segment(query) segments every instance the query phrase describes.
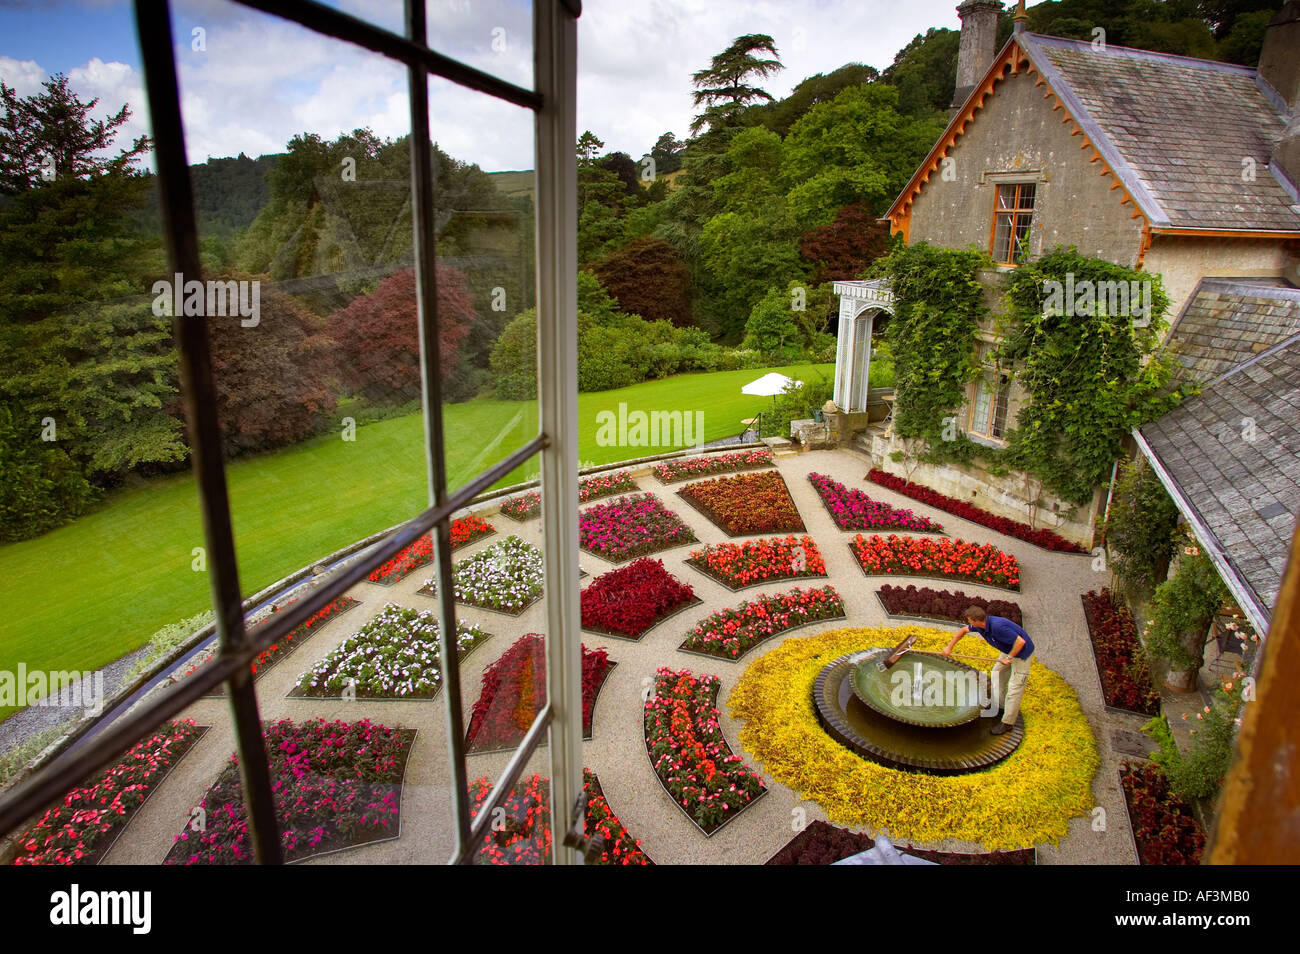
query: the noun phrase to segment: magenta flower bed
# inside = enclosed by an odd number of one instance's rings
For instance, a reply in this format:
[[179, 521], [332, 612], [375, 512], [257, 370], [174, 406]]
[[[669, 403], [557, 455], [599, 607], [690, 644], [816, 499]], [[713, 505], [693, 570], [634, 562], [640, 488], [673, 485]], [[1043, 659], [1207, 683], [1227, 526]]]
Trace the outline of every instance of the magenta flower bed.
[[1051, 551], [1074, 553], [1088, 552], [1077, 544], [1047, 529], [1034, 528], [1025, 523], [996, 515], [958, 499], [950, 497], [875, 468], [866, 475], [868, 480], [929, 505], [1002, 533], [1025, 541]]
[[[372, 724], [368, 719], [353, 723], [318, 720], [299, 723], [283, 720], [266, 725], [264, 730], [276, 810], [286, 861], [300, 860], [323, 852], [395, 837], [398, 827], [402, 778], [416, 730]], [[252, 849], [236, 755], [230, 761], [198, 805], [205, 823], [203, 832], [188, 827], [177, 837], [163, 864], [252, 864]]]
[[619, 563], [666, 549], [698, 541], [695, 535], [676, 513], [666, 508], [658, 498], [650, 494], [630, 495], [615, 502], [590, 507], [579, 513], [579, 539], [581, 548], [612, 562]]
[[825, 475], [810, 472], [809, 479], [840, 530], [903, 530], [917, 532], [943, 532], [942, 525], [907, 509], [894, 508], [883, 502], [874, 500], [861, 490], [851, 488]]

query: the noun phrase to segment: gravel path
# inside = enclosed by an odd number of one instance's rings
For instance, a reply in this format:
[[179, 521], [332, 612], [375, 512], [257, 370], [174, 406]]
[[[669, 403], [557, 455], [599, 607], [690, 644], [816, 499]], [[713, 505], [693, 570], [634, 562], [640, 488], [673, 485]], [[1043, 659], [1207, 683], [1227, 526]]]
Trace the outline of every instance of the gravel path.
[[[923, 505], [864, 480], [868, 462], [850, 451], [815, 451], [779, 459], [779, 465], [811, 535], [826, 558], [829, 580], [845, 598], [848, 620], [818, 623], [787, 636], [796, 639], [844, 626], [891, 626], [873, 593], [885, 581], [944, 587], [934, 581], [862, 577], [847, 544], [854, 534], [836, 528], [805, 475], [815, 469], [877, 498], [940, 520], [951, 535], [995, 545], [1019, 558], [1023, 569], [1022, 592], [1015, 595], [1038, 648], [1037, 659], [1063, 676], [1076, 691], [1097, 737], [1102, 765], [1092, 784], [1097, 806], [1105, 810], [1103, 827], [1090, 818], [1075, 818], [1060, 846], [1039, 847], [1039, 863], [1135, 863], [1116, 770], [1119, 758], [1110, 741], [1113, 730], [1135, 731], [1142, 720], [1105, 712], [1078, 595], [1108, 582], [1082, 555], [1054, 554]], [[764, 776], [769, 792], [711, 838], [706, 838], [662, 790], [645, 753], [642, 728], [642, 691], [660, 665], [719, 675], [721, 726], [734, 751], [759, 766], [737, 743], [739, 726], [726, 712], [725, 699], [748, 664], [783, 641], [776, 637], [733, 663], [678, 652], [684, 631], [700, 617], [763, 592], [789, 589], [793, 582], [734, 593], [682, 564], [694, 544], [656, 554], [674, 575], [693, 586], [706, 603], [657, 626], [638, 642], [584, 635], [587, 647], [606, 646], [617, 665], [606, 681], [594, 715], [594, 738], [584, 744], [585, 764], [597, 773], [612, 809], [657, 863], [751, 864], [764, 862], [792, 837], [792, 809], [804, 807], [808, 821], [826, 817], [814, 803], [799, 803], [791, 790]], [[422, 568], [391, 588], [364, 583], [350, 593], [363, 604], [331, 622], [257, 682], [263, 718], [371, 719], [418, 729], [407, 771], [400, 838], [315, 859], [306, 863], [444, 864], [453, 847], [444, 701], [334, 701], [285, 697], [300, 676], [390, 601], [419, 608], [435, 608], [435, 601], [416, 592], [429, 576]], [[213, 727], [150, 797], [109, 854], [106, 864], [157, 864], [235, 747], [225, 699], [211, 698], [196, 703], [185, 715]], [[544, 629], [544, 603], [538, 602], [517, 619], [471, 607], [458, 607], [460, 617], [494, 634], [461, 665], [466, 718], [478, 694], [482, 674], [520, 635]], [[674, 496], [673, 490], [648, 474], [637, 478], [642, 490], [655, 493], [693, 528], [702, 543], [729, 540], [724, 532]], [[462, 559], [511, 533], [540, 544], [540, 522], [521, 524], [497, 514], [488, 518], [500, 532], [457, 552]], [[468, 755], [469, 778], [493, 778], [504, 768], [509, 754]], [[614, 565], [583, 552], [580, 564], [594, 576]], [[529, 771], [550, 774], [546, 748], [534, 755]], [[975, 846], [949, 841], [920, 847], [974, 851]], [[947, 587], [985, 592], [964, 583]]]

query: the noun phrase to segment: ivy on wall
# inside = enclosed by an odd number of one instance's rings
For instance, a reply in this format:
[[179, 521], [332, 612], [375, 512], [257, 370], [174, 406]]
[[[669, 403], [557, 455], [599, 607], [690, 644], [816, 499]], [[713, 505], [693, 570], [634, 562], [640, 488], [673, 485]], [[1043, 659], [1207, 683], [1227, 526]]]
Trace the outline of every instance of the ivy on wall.
[[1107, 482], [1113, 462], [1123, 455], [1123, 441], [1131, 428], [1157, 418], [1177, 404], [1183, 395], [1169, 388], [1173, 363], [1159, 348], [1169, 302], [1158, 276], [1083, 256], [1072, 247], [1056, 249], [1015, 271], [1006, 294], [1006, 337], [999, 354], [1016, 365], [1016, 375], [1028, 396], [1009, 435], [1006, 463], [1040, 477], [1045, 487], [1069, 502], [1085, 504], [1097, 486]]

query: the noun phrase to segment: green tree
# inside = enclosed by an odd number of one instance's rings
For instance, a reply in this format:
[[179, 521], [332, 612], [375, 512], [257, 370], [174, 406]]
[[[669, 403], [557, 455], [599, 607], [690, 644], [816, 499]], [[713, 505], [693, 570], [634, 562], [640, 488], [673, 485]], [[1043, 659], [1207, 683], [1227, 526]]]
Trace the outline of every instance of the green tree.
[[[772, 75], [782, 69], [772, 37], [760, 34], [737, 37], [727, 49], [713, 57], [709, 67], [692, 74], [694, 104], [705, 108], [692, 122], [691, 133], [698, 133], [706, 127], [712, 129], [736, 125], [746, 107], [756, 101], [772, 102], [774, 97], [752, 83]], [[771, 58], [762, 57], [762, 53], [771, 53]]]
[[1143, 457], [1124, 462], [1116, 484], [1105, 526], [1107, 549], [1117, 574], [1133, 596], [1145, 597], [1164, 579], [1177, 546], [1175, 531], [1179, 512], [1156, 474]]
[[752, 309], [745, 325], [745, 337], [741, 347], [758, 351], [766, 358], [777, 359], [784, 358], [792, 348], [797, 349], [800, 338], [800, 328], [796, 321], [791, 299], [782, 289], [773, 287]]

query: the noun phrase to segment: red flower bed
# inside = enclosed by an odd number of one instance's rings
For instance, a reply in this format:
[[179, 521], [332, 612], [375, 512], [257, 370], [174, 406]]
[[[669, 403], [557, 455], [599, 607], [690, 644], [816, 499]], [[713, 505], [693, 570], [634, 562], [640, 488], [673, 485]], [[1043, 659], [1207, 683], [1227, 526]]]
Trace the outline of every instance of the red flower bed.
[[770, 450], [756, 449], [733, 453], [711, 454], [694, 457], [672, 459], [653, 466], [653, 473], [664, 484], [721, 473], [772, 466], [773, 458]]
[[1104, 588], [1100, 594], [1092, 590], [1081, 597], [1097, 668], [1101, 678], [1106, 705], [1152, 716], [1160, 712], [1160, 697], [1154, 683], [1146, 655], [1141, 645], [1131, 613], [1109, 589]]
[[867, 475], [868, 480], [934, 507], [1002, 533], [1052, 551], [1075, 553], [1088, 552], [1077, 544], [1047, 529], [1033, 528], [1025, 523], [998, 516], [962, 500], [950, 497], [881, 470], [873, 468]]
[[[619, 471], [615, 472], [598, 474], [579, 480], [579, 502], [584, 503], [591, 500], [636, 491], [638, 487], [635, 481], [627, 471]], [[541, 511], [541, 494], [536, 490], [508, 499], [500, 508], [502, 514], [518, 521], [523, 521], [539, 515]]]
[[[352, 723], [317, 720], [300, 723], [283, 720], [265, 725], [264, 732], [276, 809], [286, 861], [294, 861], [339, 848], [351, 847], [388, 837], [397, 830], [402, 779], [415, 730], [373, 724], [367, 720]], [[253, 859], [237, 757], [233, 756], [190, 817], [204, 819], [203, 831], [186, 828], [175, 841], [163, 864], [251, 864]]]
[[201, 733], [193, 720], [167, 722], [148, 738], [137, 743], [114, 763], [80, 787], [72, 789], [35, 824], [17, 838], [16, 865], [52, 864], [61, 865], [84, 865], [97, 864], [149, 794], [163, 779], [184, 753], [196, 743]]
[[[873, 836], [843, 829], [820, 820], [814, 820], [765, 863], [769, 865], [829, 865], [875, 847]], [[974, 853], [943, 852], [912, 848], [910, 844], [896, 846], [900, 852], [944, 865], [1035, 865], [1034, 850], [1028, 849]]]
[[880, 501], [874, 500], [861, 490], [850, 488], [832, 478], [816, 473], [809, 473], [809, 480], [817, 491], [832, 518], [841, 530], [903, 530], [917, 532], [942, 532], [942, 525], [916, 514], [911, 510], [894, 508]]
[[777, 634], [814, 621], [845, 617], [843, 600], [831, 585], [816, 589], [795, 588], [791, 592], [772, 596], [762, 595], [735, 608], [724, 609], [700, 621], [688, 634], [680, 648], [728, 659], [736, 659], [756, 645]]
[[710, 834], [766, 791], [759, 776], [748, 767], [742, 757], [732, 754], [719, 726], [719, 714], [714, 702], [720, 682], [715, 675], [696, 676], [688, 670], [675, 671], [662, 667], [657, 670], [652, 694], [646, 701], [644, 722], [646, 747], [657, 776], [674, 802], [704, 831]]
[[[528, 633], [519, 639], [494, 663], [483, 672], [481, 695], [473, 707], [467, 734], [470, 751], [480, 751], [517, 745], [546, 701], [546, 662], [543, 636]], [[591, 738], [595, 700], [612, 664], [605, 649], [590, 650], [582, 646], [583, 738]]]
[[[523, 782], [522, 793], [517, 789], [511, 791], [504, 802], [505, 816], [502, 826], [492, 826], [475, 856], [475, 864], [548, 864], [552, 846], [552, 819], [549, 803], [549, 779], [535, 774]], [[640, 848], [640, 841], [633, 838], [610, 808], [604, 797], [597, 776], [584, 768], [584, 790], [587, 796], [585, 833], [589, 837], [603, 838], [605, 845], [602, 855], [589, 859], [588, 864], [611, 865], [648, 865], [652, 863]], [[471, 814], [476, 816], [490, 793], [492, 785], [488, 779], [480, 778], [469, 784]]]
[[877, 591], [887, 612], [892, 615], [931, 618], [947, 621], [965, 622], [965, 610], [972, 605], [981, 607], [989, 615], [1000, 616], [1022, 625], [1021, 608], [1014, 602], [996, 599], [990, 600], [976, 595], [968, 596], [959, 590], [954, 593], [946, 590], [937, 591], [928, 587], [918, 588], [914, 585], [909, 585], [905, 588], [886, 584]]
[[[388, 585], [396, 583], [413, 571], [432, 562], [433, 556], [432, 536], [426, 534], [394, 557], [371, 572], [367, 578], [370, 582]], [[452, 551], [496, 532], [495, 528], [481, 517], [471, 515], [451, 522], [449, 529]]]
[[1198, 865], [1206, 843], [1204, 831], [1185, 802], [1170, 790], [1166, 779], [1157, 766], [1149, 763], [1138, 765], [1126, 761], [1120, 765], [1120, 778], [1141, 863], [1145, 865]]
[[790, 579], [826, 576], [825, 562], [813, 539], [806, 535], [800, 538], [790, 536], [735, 543], [728, 542], [713, 544], [692, 552], [686, 562], [712, 578], [734, 590], [761, 583]]
[[582, 628], [637, 640], [660, 620], [683, 607], [699, 600], [691, 587], [680, 582], [667, 571], [661, 559], [641, 558], [625, 566], [598, 576], [580, 595]]
[[1020, 570], [1016, 557], [1003, 552], [991, 544], [979, 545], [959, 539], [917, 539], [892, 535], [886, 538], [876, 535], [865, 538], [859, 533], [849, 545], [867, 575], [881, 574], [943, 577], [1019, 590]]
[[717, 478], [688, 485], [677, 493], [732, 536], [765, 533], [803, 532], [805, 527], [787, 487], [778, 471], [765, 472]]

